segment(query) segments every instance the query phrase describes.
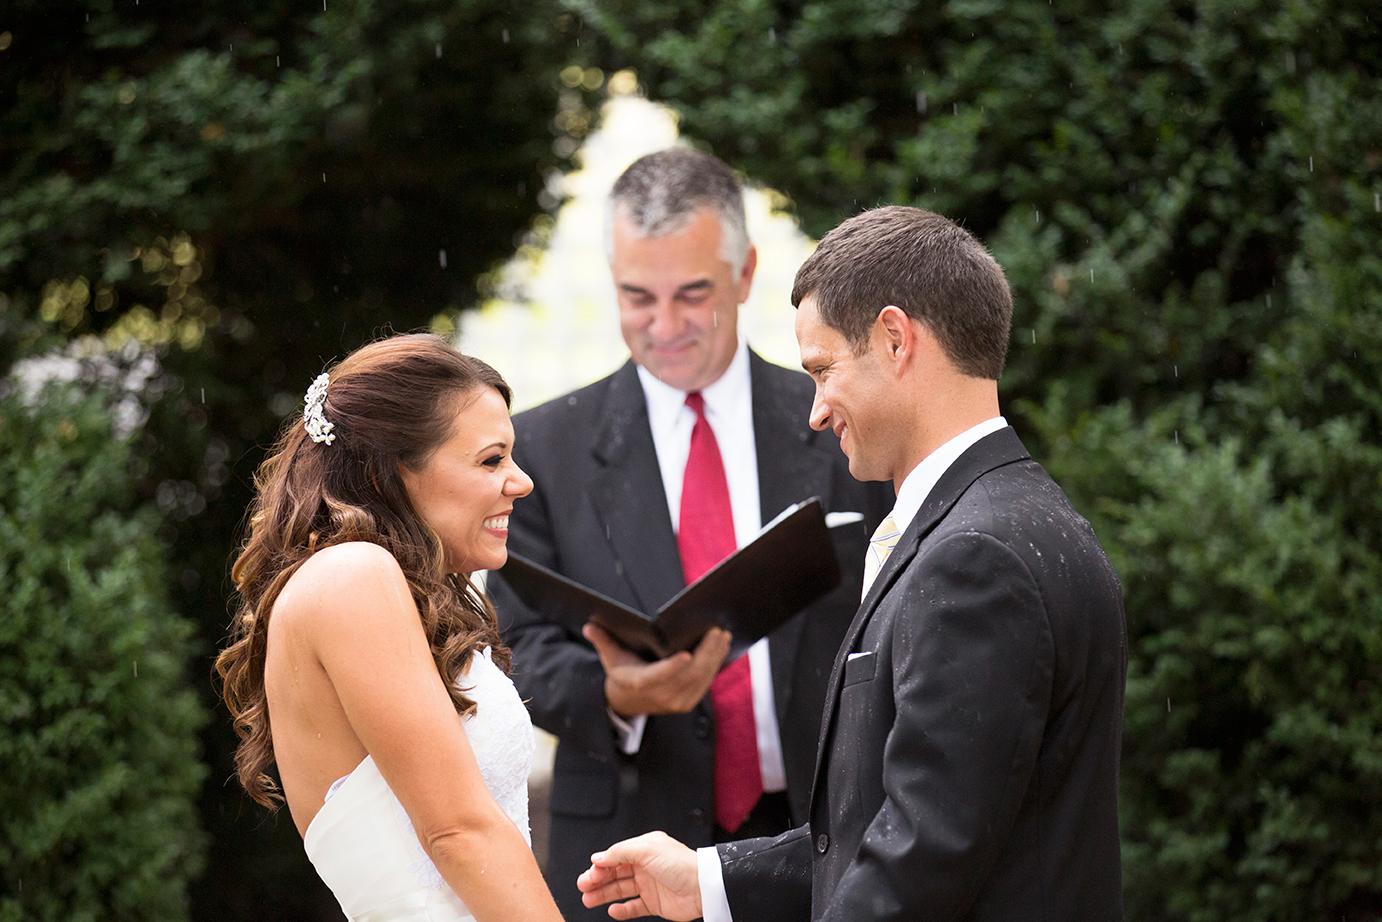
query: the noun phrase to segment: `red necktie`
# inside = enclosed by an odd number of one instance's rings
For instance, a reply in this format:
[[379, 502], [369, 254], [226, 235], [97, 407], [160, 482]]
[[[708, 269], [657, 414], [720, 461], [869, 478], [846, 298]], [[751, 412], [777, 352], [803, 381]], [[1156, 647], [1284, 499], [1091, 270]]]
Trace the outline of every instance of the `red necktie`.
[[[716, 438], [704, 415], [704, 399], [698, 391], [687, 395], [686, 404], [696, 414], [682, 488], [678, 542], [685, 580], [688, 585], [737, 548], [727, 481]], [[721, 670], [709, 689], [716, 723], [715, 776], [715, 821], [731, 833], [741, 825], [763, 793], [754, 719], [749, 659], [745, 654]]]

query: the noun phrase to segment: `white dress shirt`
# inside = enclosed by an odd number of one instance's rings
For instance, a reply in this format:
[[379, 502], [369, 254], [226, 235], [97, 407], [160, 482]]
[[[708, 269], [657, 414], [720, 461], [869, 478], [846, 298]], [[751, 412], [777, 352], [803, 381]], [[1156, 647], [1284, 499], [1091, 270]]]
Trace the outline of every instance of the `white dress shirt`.
[[[721, 377], [700, 391], [704, 400], [704, 413], [718, 444], [729, 490], [737, 548], [756, 538], [762, 525], [748, 348], [742, 337], [729, 366]], [[674, 532], [678, 530], [683, 480], [696, 414], [685, 404], [687, 393], [663, 383], [639, 365], [638, 373], [647, 405], [649, 421]], [[764, 792], [782, 791], [786, 788], [785, 768], [776, 714], [767, 638], [754, 643], [748, 651], [757, 742]], [[630, 755], [638, 751], [647, 717], [642, 715], [626, 720], [610, 711], [610, 718], [619, 735], [621, 750]]]
[[[900, 532], [905, 532], [938, 481], [949, 468], [965, 451], [982, 438], [1007, 426], [1006, 420], [1000, 415], [978, 424], [947, 441], [924, 459], [907, 475], [899, 489], [891, 515]], [[697, 849], [697, 868], [704, 922], [733, 922], [723, 880], [722, 866], [715, 846]]]

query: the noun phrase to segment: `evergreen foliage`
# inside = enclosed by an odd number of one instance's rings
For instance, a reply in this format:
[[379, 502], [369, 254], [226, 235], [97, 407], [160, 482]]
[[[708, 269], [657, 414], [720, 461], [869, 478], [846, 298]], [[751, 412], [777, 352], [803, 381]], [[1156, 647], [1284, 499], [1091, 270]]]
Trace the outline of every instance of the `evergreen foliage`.
[[135, 437], [114, 434], [110, 394], [63, 384], [26, 401], [14, 393], [0, 400], [0, 723], [0, 920], [185, 920], [188, 882], [201, 871], [206, 841], [196, 819], [195, 800], [206, 771], [199, 760], [196, 734], [208, 718], [187, 677], [191, 624], [173, 612], [167, 594], [168, 571], [156, 511], [138, 502], [133, 486]]
[[1382, 692], [1375, 677], [1382, 652], [1382, 297], [1382, 258], [1368, 229], [1320, 216], [1307, 224], [1285, 291], [1300, 312], [1258, 350], [1250, 379], [1220, 388], [1213, 402], [1185, 399], [1137, 421], [1127, 405], [1077, 413], [1059, 396], [1032, 414], [1053, 448], [1049, 464], [1095, 521], [1124, 580], [1133, 643], [1128, 691], [1123, 794], [1126, 889], [1130, 919], [1375, 919], [1382, 915], [1382, 837], [1372, 819], [1382, 802]]
[[[304, 389], [326, 363], [384, 332], [441, 325], [482, 297], [475, 280], [508, 255], [545, 198], [545, 175], [564, 166], [589, 120], [585, 90], [559, 80], [580, 38], [581, 21], [551, 0], [267, 0], [252, 4], [218, 0], [173, 6], [148, 0], [10, 0], [0, 21], [0, 369], [92, 333], [115, 345], [132, 340], [160, 350], [164, 391], [141, 438], [137, 493], [162, 515], [158, 534], [171, 547], [168, 591], [176, 608], [195, 619], [194, 662], [206, 664], [228, 625], [228, 566], [257, 466], [284, 416], [300, 407]], [[223, 711], [203, 732], [203, 751], [212, 770], [198, 806], [212, 841], [204, 875], [192, 885], [192, 916], [210, 921], [339, 918], [339, 909], [305, 859], [297, 831], [286, 814], [270, 820], [230, 782], [235, 738]], [[207, 705], [218, 701], [206, 667], [192, 673]]]
[[1130, 920], [1382, 919], [1382, 837], [1372, 819], [1382, 806], [1382, 483], [1382, 16], [1367, 0], [1214, 0], [1113, 2], [856, 0], [724, 1], [706, 13], [695, 3], [569, 0], [606, 39], [596, 59], [607, 66], [634, 66], [652, 95], [677, 107], [685, 131], [754, 178], [788, 193], [809, 232], [817, 235], [865, 206], [910, 203], [955, 217], [985, 240], [1008, 271], [1018, 308], [1008, 370], [1000, 386], [1008, 416], [1095, 526], [1124, 582], [1131, 644], [1122, 791], [1126, 906]]
[[708, 10], [688, 0], [567, 0], [606, 38], [601, 64], [636, 67], [651, 96], [678, 108], [684, 132], [759, 181], [788, 195], [807, 232], [818, 237], [848, 215], [877, 204], [915, 204], [955, 218], [986, 241], [1008, 271], [1017, 302], [1013, 348], [1003, 386], [1009, 396], [1038, 396], [1046, 381], [1064, 377], [1089, 405], [1130, 398], [1141, 408], [1244, 374], [1252, 349], [1284, 320], [1287, 303], [1266, 297], [1290, 264], [1308, 210], [1301, 190], [1331, 190], [1314, 203], [1347, 220], [1378, 224], [1373, 195], [1382, 158], [1377, 109], [1382, 65], [1382, 18], [1369, 0], [1335, 0], [1306, 4], [1267, 0], [1126, 0], [1122, 2], [937, 0], [723, 0]]

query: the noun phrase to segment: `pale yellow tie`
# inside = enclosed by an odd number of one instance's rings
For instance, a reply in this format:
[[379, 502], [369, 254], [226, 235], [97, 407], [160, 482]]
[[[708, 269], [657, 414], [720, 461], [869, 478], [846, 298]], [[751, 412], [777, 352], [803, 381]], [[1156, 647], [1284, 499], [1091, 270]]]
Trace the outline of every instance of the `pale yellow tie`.
[[900, 538], [900, 530], [890, 514], [882, 520], [872, 536], [866, 553], [863, 586], [861, 597], [867, 594], [872, 584]]

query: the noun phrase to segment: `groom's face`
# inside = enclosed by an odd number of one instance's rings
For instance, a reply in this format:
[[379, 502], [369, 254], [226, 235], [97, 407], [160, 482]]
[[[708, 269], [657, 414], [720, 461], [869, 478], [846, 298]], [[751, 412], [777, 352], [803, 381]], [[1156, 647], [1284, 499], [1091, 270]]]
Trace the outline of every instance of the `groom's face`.
[[802, 366], [815, 382], [815, 395], [810, 415], [810, 425], [817, 430], [831, 429], [839, 439], [841, 448], [849, 460], [850, 474], [859, 480], [896, 480], [900, 441], [894, 405], [898, 392], [871, 334], [862, 351], [856, 352], [841, 333], [821, 320], [814, 298], [809, 295], [802, 299], [796, 313], [795, 329], [800, 349]]

